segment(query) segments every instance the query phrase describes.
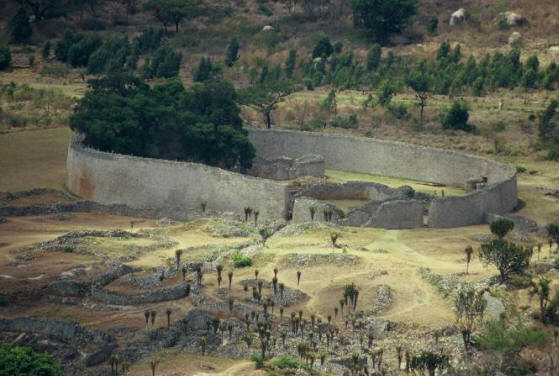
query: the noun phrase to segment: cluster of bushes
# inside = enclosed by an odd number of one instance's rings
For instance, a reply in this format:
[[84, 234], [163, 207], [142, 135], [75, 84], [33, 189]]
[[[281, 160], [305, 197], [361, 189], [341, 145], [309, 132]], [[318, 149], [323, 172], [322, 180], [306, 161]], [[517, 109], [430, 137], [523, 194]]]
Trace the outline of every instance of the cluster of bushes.
[[[146, 57], [145, 62], [141, 69], [142, 75], [147, 78], [158, 77], [175, 77], [178, 73], [182, 57], [180, 53], [175, 51], [162, 41], [163, 31], [150, 28], [130, 42], [126, 37], [116, 36], [102, 40], [97, 34], [73, 33], [67, 29], [64, 33], [62, 39], [54, 45], [54, 56], [59, 61], [67, 63], [74, 67], [85, 67], [88, 74], [114, 73], [121, 72], [134, 72], [138, 67], [138, 61], [142, 55], [151, 54], [151, 57]], [[50, 42], [46, 42], [42, 49], [42, 55], [49, 57]]]
[[139, 78], [128, 74], [118, 74], [90, 81], [90, 89], [79, 103], [70, 121], [71, 128], [85, 136], [85, 144], [100, 150], [147, 157], [200, 162], [229, 169], [234, 168], [246, 169], [251, 167], [255, 152], [239, 115], [240, 110], [235, 102], [236, 94], [234, 87], [228, 82], [221, 80], [213, 80], [185, 88], [180, 81], [176, 80], [150, 87]]
[[26, 347], [19, 347], [1, 344], [0, 347], [0, 370], [3, 375], [24, 376], [63, 376], [64, 374], [59, 365], [51, 355], [37, 353], [30, 348]]
[[8, 127], [23, 127], [29, 124], [48, 126], [52, 124], [65, 124], [70, 116], [72, 108], [75, 102], [73, 98], [64, 94], [60, 89], [44, 88], [33, 88], [26, 84], [20, 85], [13, 83], [0, 85], [0, 100], [4, 104], [0, 109], [0, 122]]
[[[468, 92], [479, 97], [485, 92], [500, 88], [521, 88], [555, 90], [559, 85], [559, 65], [552, 63], [542, 70], [536, 56], [532, 56], [525, 62], [520, 61], [520, 50], [515, 49], [505, 54], [498, 52], [492, 55], [488, 54], [479, 61], [472, 57], [464, 59], [459, 44], [453, 49], [447, 41], [441, 44], [436, 57], [416, 62], [397, 56], [390, 52], [383, 58], [380, 45], [373, 45], [364, 63], [356, 60], [352, 51], [344, 52], [339, 48], [337, 53], [328, 40], [321, 39], [315, 47], [313, 53], [313, 59], [303, 64], [303, 72], [305, 81], [310, 88], [325, 85], [333, 85], [341, 89], [368, 87], [378, 87], [384, 80], [389, 80], [395, 90], [402, 90], [406, 85], [406, 79], [417, 70], [421, 70], [428, 80], [428, 91], [433, 94], [452, 95]], [[318, 61], [316, 57], [324, 58]]]
[[252, 266], [252, 262], [253, 262], [251, 257], [244, 255], [239, 251], [235, 251], [232, 255], [231, 258], [234, 267], [237, 268], [248, 267]]

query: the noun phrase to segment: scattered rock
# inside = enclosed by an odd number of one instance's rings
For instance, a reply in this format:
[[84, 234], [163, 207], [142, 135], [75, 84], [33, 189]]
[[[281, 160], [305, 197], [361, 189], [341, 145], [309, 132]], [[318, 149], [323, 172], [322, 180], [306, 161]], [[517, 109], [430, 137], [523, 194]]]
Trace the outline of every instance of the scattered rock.
[[267, 32], [272, 31], [275, 29], [270, 25], [265, 25], [262, 29], [262, 31]]
[[66, 221], [72, 219], [73, 217], [71, 214], [67, 213], [57, 213], [50, 218], [57, 221]]
[[366, 313], [372, 315], [377, 315], [385, 311], [391, 306], [392, 300], [391, 290], [389, 286], [385, 284], [382, 284], [377, 287], [376, 297], [373, 303], [373, 307], [371, 311]]
[[460, 8], [451, 15], [450, 22], [449, 21], [450, 26], [455, 26], [463, 24], [465, 22], [467, 13], [465, 9], [464, 8]]
[[508, 11], [504, 12], [498, 14], [494, 21], [495, 24], [500, 27], [504, 26], [507, 27], [518, 26], [522, 26], [527, 23], [527, 19], [520, 15], [513, 12]]
[[295, 253], [286, 255], [283, 259], [283, 262], [288, 265], [297, 266], [314, 266], [328, 264], [340, 266], [347, 265], [354, 265], [359, 263], [360, 259], [358, 256], [342, 253], [315, 254]]
[[501, 315], [505, 312], [505, 307], [500, 298], [492, 296], [488, 291], [484, 291], [483, 297], [487, 304], [485, 311], [485, 317], [491, 320], [495, 320], [499, 319]]
[[508, 40], [508, 44], [511, 45], [516, 45], [521, 42], [522, 37], [520, 33], [515, 31], [509, 36]]

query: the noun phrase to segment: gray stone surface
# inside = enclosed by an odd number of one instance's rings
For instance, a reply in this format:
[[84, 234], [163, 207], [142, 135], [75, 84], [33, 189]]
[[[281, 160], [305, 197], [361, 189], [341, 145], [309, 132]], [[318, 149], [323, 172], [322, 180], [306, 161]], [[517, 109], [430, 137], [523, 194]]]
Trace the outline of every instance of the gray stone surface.
[[403, 186], [398, 188], [392, 188], [382, 184], [370, 182], [351, 181], [343, 184], [332, 183], [320, 184], [308, 184], [301, 190], [300, 195], [322, 200], [367, 200], [382, 201], [387, 199], [402, 198], [409, 198], [414, 196], [414, 190], [407, 186]]
[[371, 217], [371, 222], [367, 225], [370, 227], [375, 227], [391, 229], [407, 229], [423, 227], [423, 217], [424, 207], [421, 202], [412, 200], [394, 200], [392, 201], [387, 201], [382, 203]]
[[307, 153], [317, 154], [324, 157], [326, 169], [341, 170], [406, 178], [421, 181], [461, 186], [470, 178], [484, 176], [488, 178], [487, 187], [461, 197], [453, 197], [437, 198], [432, 201], [429, 211], [429, 226], [437, 228], [454, 227], [485, 223], [486, 213], [504, 214], [511, 211], [517, 204], [517, 192], [516, 169], [487, 159], [452, 151], [418, 146], [403, 143], [341, 135], [281, 130], [249, 129], [249, 136], [260, 157], [271, 158], [283, 155], [293, 157]]
[[201, 164], [144, 158], [102, 152], [87, 148], [79, 144], [77, 137], [73, 137], [68, 150], [67, 166], [68, 176], [67, 184], [70, 191], [82, 197], [105, 205], [124, 204], [136, 209], [154, 209], [171, 218], [194, 216], [201, 213], [202, 201], [207, 203], [207, 211], [220, 213], [230, 211], [241, 216], [245, 207], [249, 206], [260, 213], [259, 218], [262, 222], [282, 218], [286, 216], [287, 186], [283, 183], [248, 176]]
[[293, 158], [282, 156], [272, 159], [265, 159], [257, 156], [253, 161], [253, 166], [247, 173], [253, 176], [276, 180], [289, 180], [304, 176], [308, 176], [323, 177], [325, 169], [324, 166], [324, 159], [318, 155], [304, 155], [298, 158]]
[[292, 220], [293, 223], [301, 223], [313, 221], [311, 217], [310, 210], [311, 206], [315, 208], [314, 221], [319, 222], [326, 222], [324, 215], [324, 210], [333, 210], [333, 213], [331, 222], [336, 223], [343, 218], [344, 215], [342, 211], [337, 208], [333, 205], [310, 198], [306, 197], [295, 198], [293, 207]]
[[500, 298], [492, 296], [488, 291], [484, 291], [483, 297], [487, 304], [485, 311], [485, 318], [492, 320], [498, 320], [505, 311], [505, 307]]

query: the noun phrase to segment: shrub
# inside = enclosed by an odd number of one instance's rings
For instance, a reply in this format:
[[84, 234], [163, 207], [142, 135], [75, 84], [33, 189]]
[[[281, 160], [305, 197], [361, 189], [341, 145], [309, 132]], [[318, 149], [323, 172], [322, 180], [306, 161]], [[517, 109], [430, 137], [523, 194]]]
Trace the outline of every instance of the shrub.
[[416, 11], [416, 0], [393, 0], [389, 1], [383, 0], [353, 0], [353, 6], [354, 24], [358, 27], [364, 27], [368, 32], [371, 38], [381, 43], [386, 42], [390, 33], [398, 33], [402, 31]]
[[377, 91], [377, 103], [383, 107], [385, 107], [389, 106], [391, 101], [394, 94], [394, 90], [389, 80], [384, 80], [380, 85]]
[[546, 155], [545, 159], [549, 161], [554, 161], [559, 162], [559, 148], [554, 148], [556, 149], [549, 150], [547, 154]]
[[529, 254], [521, 247], [511, 242], [500, 239], [496, 239], [481, 246], [480, 259], [485, 262], [493, 265], [499, 270], [501, 282], [504, 283], [511, 273], [521, 273], [525, 271], [529, 264]]
[[233, 266], [236, 268], [248, 267], [252, 266], [253, 261], [251, 257], [244, 255], [239, 251], [235, 251], [232, 255], [231, 260], [232, 258]]
[[48, 59], [50, 56], [51, 48], [51, 44], [50, 40], [48, 40], [44, 42], [41, 47], [41, 55], [44, 60], [48, 60]]
[[0, 71], [7, 69], [11, 66], [11, 54], [9, 49], [7, 45], [5, 46], [0, 45]]
[[427, 28], [429, 33], [431, 34], [435, 34], [437, 32], [438, 28], [438, 23], [439, 23], [437, 15], [433, 15], [431, 19], [428, 24]]
[[289, 51], [289, 54], [287, 59], [285, 63], [285, 71], [288, 78], [292, 77], [295, 68], [296, 62], [296, 51], [297, 50], [293, 49]]
[[380, 45], [378, 44], [374, 44], [369, 52], [368, 51], [367, 58], [367, 70], [370, 71], [376, 70], [381, 60], [382, 50]]
[[517, 166], [516, 165], [516, 169], [517, 173], [523, 173], [527, 171], [527, 169], [523, 166], [519, 166], [521, 165]]
[[18, 10], [11, 19], [9, 25], [9, 31], [12, 42], [20, 44], [26, 44], [29, 40], [31, 36], [32, 32], [31, 26], [29, 22], [29, 18], [27, 12], [25, 8], [21, 7]]
[[514, 229], [514, 224], [515, 223], [510, 220], [503, 218], [501, 218], [494, 221], [490, 224], [490, 231], [495, 235], [502, 239], [503, 238], [511, 231]]
[[25, 347], [18, 347], [6, 345], [0, 345], [0, 370], [2, 370], [2, 374], [14, 376], [63, 376], [64, 374], [54, 358], [50, 355], [42, 354], [34, 352], [31, 348]]
[[89, 58], [94, 51], [100, 47], [102, 43], [100, 38], [97, 36], [89, 35], [82, 38], [76, 43], [71, 46], [68, 50], [66, 58], [67, 62], [73, 67], [84, 67], [88, 65]]
[[228, 67], [232, 67], [235, 62], [238, 58], [239, 44], [237, 40], [238, 39], [233, 38], [228, 46], [225, 56], [225, 63]]
[[272, 362], [275, 366], [281, 369], [284, 369], [295, 370], [301, 367], [302, 365], [300, 361], [298, 359], [291, 356], [284, 356], [274, 359]]
[[87, 68], [88, 74], [111, 73], [121, 72], [124, 68], [125, 63], [130, 50], [130, 45], [125, 37], [114, 37], [105, 40], [100, 47], [96, 51], [92, 53], [88, 61]]
[[180, 68], [180, 64], [182, 59], [182, 54], [173, 50], [169, 47], [165, 45], [163, 45], [156, 50], [151, 61], [149, 72], [150, 73], [149, 77], [159, 77], [168, 78], [172, 77], [177, 76]]
[[198, 65], [195, 68], [193, 74], [193, 80], [196, 82], [201, 82], [205, 81], [209, 79], [212, 72], [212, 64], [210, 58], [202, 58]]
[[313, 50], [312, 57], [315, 58], [319, 57], [323, 58], [327, 58], [332, 55], [332, 54], [334, 50], [329, 38], [326, 37], [319, 40]]
[[442, 124], [444, 129], [461, 130], [470, 133], [474, 131], [475, 127], [472, 125], [468, 124], [469, 114], [468, 110], [465, 104], [457, 102], [454, 102], [449, 111], [444, 116]]

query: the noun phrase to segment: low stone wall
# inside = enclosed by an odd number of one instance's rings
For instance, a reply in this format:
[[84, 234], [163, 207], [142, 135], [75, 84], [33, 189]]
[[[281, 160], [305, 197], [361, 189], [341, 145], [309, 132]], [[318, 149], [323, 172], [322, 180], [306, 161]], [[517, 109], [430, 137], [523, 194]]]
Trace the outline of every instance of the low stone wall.
[[409, 187], [403, 186], [396, 189], [378, 183], [351, 181], [343, 184], [330, 183], [322, 184], [309, 184], [303, 187], [300, 191], [300, 195], [321, 200], [367, 200], [382, 201], [395, 198], [412, 198], [415, 192]]
[[134, 305], [152, 303], [180, 299], [188, 296], [190, 287], [186, 282], [180, 285], [162, 289], [143, 294], [135, 295], [123, 295], [115, 293], [99, 287], [92, 287], [91, 296], [107, 304], [116, 305]]
[[80, 197], [106, 205], [123, 204], [131, 208], [156, 212], [167, 217], [183, 219], [202, 212], [202, 203], [206, 204], [206, 211], [219, 213], [232, 212], [240, 218], [243, 214], [243, 209], [248, 206], [259, 211], [259, 217], [263, 222], [285, 218], [287, 209], [287, 186], [283, 183], [248, 176], [201, 164], [144, 158], [101, 152], [85, 147], [79, 143], [78, 137], [73, 137], [68, 150], [67, 165], [68, 177], [67, 184], [69, 189]]
[[454, 227], [484, 223], [487, 213], [501, 214], [508, 213], [517, 206], [517, 186], [515, 169], [491, 160], [456, 152], [407, 144], [360, 137], [296, 131], [251, 129], [248, 136], [257, 150], [257, 155], [264, 158], [273, 158], [280, 155], [295, 157], [309, 153], [321, 155], [324, 159], [326, 169], [331, 169], [398, 177], [427, 182], [440, 183], [462, 187], [469, 179], [487, 177], [487, 187], [461, 197], [448, 197], [434, 199], [430, 205], [428, 226], [437, 228]]

